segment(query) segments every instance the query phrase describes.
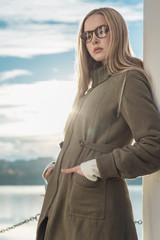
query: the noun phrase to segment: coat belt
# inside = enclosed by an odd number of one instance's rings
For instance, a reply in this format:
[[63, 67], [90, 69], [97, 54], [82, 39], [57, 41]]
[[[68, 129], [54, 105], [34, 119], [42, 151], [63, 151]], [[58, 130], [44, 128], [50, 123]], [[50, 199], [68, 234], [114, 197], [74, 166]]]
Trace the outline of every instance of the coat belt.
[[114, 148], [115, 150], [116, 146], [109, 144], [102, 144], [89, 142], [81, 140], [79, 141], [81, 142], [79, 142], [82, 147], [83, 147], [97, 151], [97, 152], [106, 153], [113, 151]]

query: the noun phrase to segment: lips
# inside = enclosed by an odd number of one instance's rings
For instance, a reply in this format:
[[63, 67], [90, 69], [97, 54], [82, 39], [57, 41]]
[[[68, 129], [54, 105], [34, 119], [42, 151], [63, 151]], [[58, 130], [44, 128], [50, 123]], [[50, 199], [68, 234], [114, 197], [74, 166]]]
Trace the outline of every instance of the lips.
[[94, 53], [98, 53], [102, 51], [103, 49], [104, 48], [97, 47], [93, 49], [95, 50], [93, 51]]

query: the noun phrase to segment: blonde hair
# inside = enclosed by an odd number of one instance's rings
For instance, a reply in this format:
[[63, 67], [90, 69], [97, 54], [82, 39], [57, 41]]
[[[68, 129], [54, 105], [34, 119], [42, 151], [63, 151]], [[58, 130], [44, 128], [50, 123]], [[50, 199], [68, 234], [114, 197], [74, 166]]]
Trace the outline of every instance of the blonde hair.
[[[91, 72], [95, 69], [101, 66], [103, 64], [100, 62], [96, 62], [90, 55], [87, 50], [86, 45], [79, 36], [84, 32], [84, 25], [87, 18], [94, 14], [99, 14], [104, 16], [109, 27], [110, 31], [110, 42], [107, 59], [108, 70], [109, 70], [111, 74], [118, 74], [126, 71], [135, 69], [141, 72], [148, 78], [146, 73], [143, 68], [143, 64], [142, 60], [137, 58], [133, 57], [132, 51], [129, 43], [128, 30], [125, 21], [121, 15], [115, 9], [109, 8], [98, 8], [100, 9], [95, 9], [88, 13], [82, 22], [79, 30], [78, 39], [77, 60], [78, 82], [78, 89], [76, 97], [75, 102], [84, 95], [88, 88], [90, 84], [91, 80]], [[123, 92], [124, 84], [125, 86], [126, 76], [121, 90], [119, 102], [121, 99]]]

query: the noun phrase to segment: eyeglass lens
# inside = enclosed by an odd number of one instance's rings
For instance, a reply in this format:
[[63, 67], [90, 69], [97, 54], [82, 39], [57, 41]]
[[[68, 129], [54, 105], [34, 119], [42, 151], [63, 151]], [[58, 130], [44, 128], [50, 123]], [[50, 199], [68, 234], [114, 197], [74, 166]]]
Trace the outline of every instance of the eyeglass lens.
[[99, 38], [104, 38], [107, 34], [109, 30], [109, 29], [108, 25], [103, 25], [96, 28], [96, 29], [91, 31], [87, 31], [81, 34], [81, 36], [82, 40], [86, 43], [91, 41], [93, 37], [93, 32], [95, 32], [95, 35]]

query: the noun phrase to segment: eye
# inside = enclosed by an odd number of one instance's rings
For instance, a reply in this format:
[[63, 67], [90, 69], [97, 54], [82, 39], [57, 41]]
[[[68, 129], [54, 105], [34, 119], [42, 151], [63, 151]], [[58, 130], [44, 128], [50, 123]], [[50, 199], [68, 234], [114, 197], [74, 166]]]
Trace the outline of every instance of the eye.
[[89, 31], [85, 33], [85, 37], [88, 37], [86, 38], [91, 37], [92, 33], [91, 35], [91, 31], [90, 33]]
[[99, 38], [101, 38], [105, 37], [107, 33], [109, 30], [109, 29], [108, 25], [103, 25], [97, 28], [97, 34]]
[[89, 30], [88, 32], [85, 32], [85, 37], [86, 41], [90, 41], [88, 40], [92, 39], [92, 34]]
[[104, 35], [106, 33], [106, 29], [105, 26], [100, 26], [98, 29], [98, 35]]

